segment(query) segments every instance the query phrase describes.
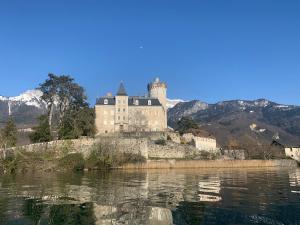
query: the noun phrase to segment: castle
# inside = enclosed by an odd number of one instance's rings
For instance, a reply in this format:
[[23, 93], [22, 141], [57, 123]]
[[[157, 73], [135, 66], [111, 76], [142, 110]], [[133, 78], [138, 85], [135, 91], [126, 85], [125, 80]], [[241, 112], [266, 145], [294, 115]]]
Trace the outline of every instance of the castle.
[[97, 134], [120, 132], [138, 132], [143, 131], [147, 132], [154, 131], [165, 131], [167, 128], [167, 86], [165, 82], [160, 82], [159, 77], [154, 80], [155, 81], [148, 84], [148, 96], [128, 96], [123, 83], [121, 83], [117, 92], [116, 97], [109, 93], [105, 96], [97, 99], [95, 107], [95, 121], [97, 132]]

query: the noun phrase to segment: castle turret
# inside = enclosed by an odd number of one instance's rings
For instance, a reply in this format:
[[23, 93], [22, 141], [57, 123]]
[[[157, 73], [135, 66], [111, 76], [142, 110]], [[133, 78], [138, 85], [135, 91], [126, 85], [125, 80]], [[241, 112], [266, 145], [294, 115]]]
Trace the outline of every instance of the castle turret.
[[148, 84], [148, 89], [149, 97], [154, 98], [160, 99], [159, 100], [161, 104], [162, 104], [165, 109], [167, 109], [167, 86], [165, 82], [160, 82], [159, 78], [156, 78], [154, 81], [154, 82]]
[[153, 98], [157, 98], [159, 100], [163, 107], [165, 112], [165, 128], [167, 128], [167, 85], [165, 82], [161, 82], [158, 77], [154, 80], [154, 82], [148, 84], [148, 91], [149, 97]]

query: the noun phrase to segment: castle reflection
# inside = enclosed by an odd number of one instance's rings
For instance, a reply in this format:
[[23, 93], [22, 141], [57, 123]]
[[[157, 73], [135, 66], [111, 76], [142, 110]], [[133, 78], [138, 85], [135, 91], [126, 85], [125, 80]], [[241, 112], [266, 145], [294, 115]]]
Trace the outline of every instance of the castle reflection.
[[300, 193], [300, 169], [296, 170], [293, 170], [289, 171], [289, 181], [291, 189], [291, 192], [296, 193]]
[[[235, 213], [241, 212], [239, 220], [262, 220], [256, 216], [258, 210], [268, 212], [274, 202], [290, 198], [288, 193], [278, 193], [281, 189], [286, 188], [285, 181], [280, 186], [272, 184], [256, 186], [260, 183], [270, 182], [271, 179], [278, 179], [282, 177], [288, 177], [287, 183], [293, 193], [299, 192], [300, 182], [300, 170], [284, 171], [275, 170], [264, 172], [251, 170], [202, 170], [147, 170], [143, 171], [114, 171], [105, 173], [93, 172], [86, 173], [54, 174], [47, 176], [40, 176], [36, 175], [26, 176], [4, 177], [0, 178], [0, 224], [95, 224], [100, 225], [117, 224], [138, 224], [157, 225], [180, 224], [200, 224], [206, 221], [224, 220], [222, 208], [235, 209]], [[231, 211], [226, 209], [226, 214], [230, 215]]]

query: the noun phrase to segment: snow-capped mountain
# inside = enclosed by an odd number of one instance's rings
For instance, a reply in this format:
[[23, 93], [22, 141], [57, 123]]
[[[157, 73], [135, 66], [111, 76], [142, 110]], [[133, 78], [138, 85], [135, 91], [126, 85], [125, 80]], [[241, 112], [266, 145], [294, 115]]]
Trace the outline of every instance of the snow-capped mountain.
[[187, 102], [185, 100], [179, 99], [167, 99], [167, 107], [168, 109], [172, 108], [178, 104], [178, 103], [183, 102]]
[[40, 90], [29, 90], [17, 96], [11, 97], [0, 96], [0, 124], [7, 120], [8, 116], [12, 116], [18, 125], [26, 126], [36, 123], [36, 118], [40, 115], [46, 112], [46, 103], [41, 99], [42, 93]]
[[9, 98], [10, 101], [15, 102], [22, 102], [26, 104], [26, 105], [33, 106], [40, 108], [44, 107], [45, 106], [45, 102], [41, 100], [42, 92], [39, 90], [29, 90], [18, 96]]
[[12, 97], [8, 97], [0, 96], [0, 101], [6, 101], [10, 103], [11, 104], [23, 104], [23, 103], [29, 106], [34, 106], [40, 108], [46, 107], [45, 106], [45, 102], [41, 100], [42, 93], [40, 90], [34, 89], [36, 90], [30, 90], [26, 91], [18, 96]]

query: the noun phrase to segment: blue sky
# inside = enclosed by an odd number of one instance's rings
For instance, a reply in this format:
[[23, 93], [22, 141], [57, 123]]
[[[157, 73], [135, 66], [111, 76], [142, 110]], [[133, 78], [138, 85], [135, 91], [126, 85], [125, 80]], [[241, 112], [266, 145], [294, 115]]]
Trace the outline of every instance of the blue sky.
[[250, 99], [265, 98], [282, 103], [300, 104], [300, 1], [252, 0], [144, 0], [53, 0], [49, 1], [39, 0], [0, 0], [0, 95], [11, 96], [16, 95], [25, 90], [34, 88], [45, 79], [48, 73], [72, 75], [86, 90], [92, 105], [97, 97], [109, 91], [115, 92], [120, 81], [123, 80], [129, 93], [133, 95], [146, 93], [146, 83], [158, 76], [169, 84], [168, 92], [169, 98], [198, 99], [211, 103], [223, 100], [236, 99]]

